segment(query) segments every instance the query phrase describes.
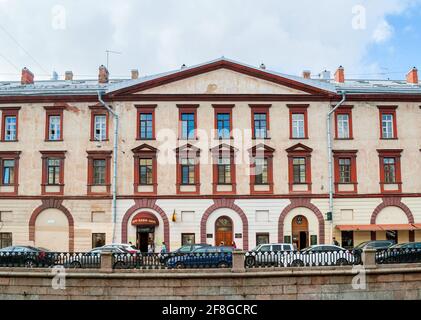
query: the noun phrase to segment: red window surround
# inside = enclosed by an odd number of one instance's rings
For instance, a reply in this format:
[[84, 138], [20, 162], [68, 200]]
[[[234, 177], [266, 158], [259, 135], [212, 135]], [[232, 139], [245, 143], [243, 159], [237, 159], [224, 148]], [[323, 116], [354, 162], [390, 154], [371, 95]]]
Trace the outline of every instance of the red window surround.
[[[210, 150], [212, 155], [213, 163], [213, 193], [220, 195], [229, 195], [236, 194], [236, 175], [235, 154], [237, 149], [232, 146], [226, 144], [222, 144], [215, 147]], [[218, 183], [218, 159], [221, 157], [228, 158], [229, 156], [230, 160], [231, 181], [232, 191], [217, 191]]]
[[[357, 193], [358, 191], [357, 170], [356, 159], [358, 151], [356, 150], [333, 150], [334, 164], [334, 173], [335, 193]], [[339, 163], [340, 159], [350, 159], [351, 170], [351, 174], [350, 176], [351, 180], [349, 184], [352, 184], [355, 188], [351, 191], [339, 191], [339, 184], [344, 184], [340, 182], [340, 168]]]
[[[44, 108], [46, 111], [45, 132], [45, 141], [63, 141], [63, 112], [65, 108], [65, 106], [45, 106]], [[60, 118], [60, 139], [58, 140], [49, 140], [49, 122], [50, 116], [59, 116]]]
[[[335, 112], [335, 139], [342, 140], [352, 140], [353, 138], [353, 129], [352, 112], [353, 106], [340, 106]], [[338, 131], [338, 115], [345, 115], [343, 114], [348, 115], [349, 121], [349, 138], [339, 138]]]
[[[273, 188], [274, 184], [273, 179], [273, 154], [275, 150], [272, 148], [263, 144], [259, 144], [249, 149], [250, 157], [250, 194], [273, 194]], [[259, 157], [267, 159], [267, 170], [269, 190], [265, 191], [261, 191], [255, 190], [255, 163], [254, 158]]]
[[387, 138], [383, 137], [382, 122], [382, 116], [385, 115], [392, 115], [393, 117], [393, 138], [391, 139], [397, 139], [398, 137], [397, 124], [397, 116], [396, 112], [397, 106], [378, 106], [379, 111], [380, 129], [380, 138], [383, 139], [390, 140]]
[[[64, 195], [64, 165], [65, 155], [66, 151], [40, 151], [42, 158], [42, 174], [41, 195]], [[55, 158], [60, 159], [60, 170], [59, 183], [58, 185], [60, 188], [58, 192], [46, 192], [46, 188], [48, 185], [48, 171], [47, 167], [49, 158]]]
[[3, 181], [3, 161], [6, 160], [14, 160], [14, 181], [10, 184], [7, 186], [13, 186], [14, 190], [11, 192], [0, 192], [0, 195], [17, 195], [18, 193], [19, 181], [19, 167], [20, 151], [0, 151], [0, 185], [2, 185]]
[[[156, 139], [155, 112], [157, 105], [134, 105], [137, 109], [136, 132], [136, 139], [139, 140], [154, 140]], [[152, 114], [152, 138], [150, 139], [143, 139], [141, 138], [140, 125], [140, 118], [141, 114]]]
[[[157, 195], [157, 154], [158, 150], [151, 146], [146, 144], [142, 144], [142, 145], [136, 148], [132, 149], [133, 154], [134, 158], [134, 194], [139, 195]], [[139, 173], [140, 159], [152, 159], [152, 178], [153, 192], [138, 192], [138, 188], [140, 185], [140, 177]]]
[[269, 109], [270, 109], [272, 105], [270, 104], [263, 105], [255, 104], [250, 104], [249, 106], [251, 109], [251, 121], [252, 139], [256, 139], [255, 133], [254, 114], [258, 113], [258, 114], [262, 113], [261, 114], [265, 113], [266, 115], [266, 122], [267, 138], [265, 139], [270, 139], [270, 114]]
[[[397, 193], [395, 192], [401, 193], [402, 191], [401, 164], [401, 153], [404, 151], [401, 149], [378, 149], [380, 170], [380, 181], [381, 193]], [[384, 158], [395, 158], [395, 169], [396, 183], [393, 183], [398, 186], [398, 190], [385, 190], [385, 185], [387, 184], [385, 181]]]
[[182, 120], [182, 114], [185, 113], [193, 113], [194, 115], [194, 140], [198, 140], [197, 131], [198, 127], [197, 110], [199, 107], [199, 105], [184, 105], [178, 104], [177, 107], [179, 110], [179, 132], [178, 139], [180, 140], [184, 140], [186, 139], [182, 139], [182, 124], [181, 126]]
[[[289, 115], [290, 135], [290, 139], [300, 140], [301, 139], [308, 139], [308, 114], [307, 110], [309, 106], [308, 104], [302, 105], [294, 105], [288, 104], [287, 106], [289, 109]], [[293, 129], [292, 118], [293, 114], [303, 114], [304, 116], [304, 138], [294, 138], [293, 135]]]
[[[176, 185], [176, 189], [177, 194], [193, 194], [197, 195], [200, 194], [200, 149], [190, 144], [187, 144], [184, 146], [176, 149], [176, 169], [177, 167], [176, 178], [177, 183]], [[194, 173], [195, 179], [194, 183], [195, 189], [194, 191], [181, 191], [182, 181], [182, 175], [181, 168], [180, 159], [184, 159], [186, 158], [195, 160]]]
[[[8, 108], [1, 108], [2, 112], [2, 119], [1, 124], [2, 128], [1, 135], [1, 141], [4, 142], [13, 142], [18, 141], [18, 133], [19, 125], [18, 127], [19, 119], [18, 115], [19, 113], [20, 107], [12, 107]], [[7, 141], [5, 140], [6, 134], [6, 123], [5, 121], [7, 116], [15, 116], [16, 118], [16, 139], [12, 141]]]
[[105, 107], [97, 105], [98, 106], [91, 106], [89, 107], [91, 111], [91, 132], [90, 141], [95, 141], [95, 116], [98, 115], [105, 115], [106, 117], [106, 137], [105, 141], [109, 141], [109, 114]]
[[[311, 157], [312, 149], [300, 143], [290, 148], [286, 149], [288, 155], [289, 177], [289, 193], [311, 193], [312, 186], [311, 173]], [[294, 181], [293, 162], [294, 158], [305, 158], [306, 172], [305, 183], [303, 184], [307, 185], [307, 191], [294, 191]]]
[[236, 105], [228, 104], [226, 105], [222, 104], [213, 104], [214, 112], [214, 125], [215, 135], [215, 139], [220, 140], [224, 140], [222, 139], [218, 139], [217, 114], [229, 114], [230, 116], [230, 131], [231, 129], [230, 135], [230, 139], [233, 139], [232, 133], [233, 129], [233, 122], [232, 111], [235, 106]]
[[[106, 195], [110, 194], [111, 188], [111, 175], [110, 171], [111, 167], [111, 163], [112, 151], [87, 151], [88, 165], [87, 187], [87, 191], [88, 195]], [[106, 167], [105, 168], [106, 173], [105, 178], [106, 193], [102, 193], [92, 192], [92, 186], [94, 186], [93, 167], [94, 160], [105, 160]]]

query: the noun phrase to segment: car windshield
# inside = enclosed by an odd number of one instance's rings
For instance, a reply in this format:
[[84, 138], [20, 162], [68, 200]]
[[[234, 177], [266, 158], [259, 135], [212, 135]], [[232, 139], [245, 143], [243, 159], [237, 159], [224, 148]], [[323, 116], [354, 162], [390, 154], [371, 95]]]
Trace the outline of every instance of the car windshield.
[[258, 251], [259, 249], [262, 245], [260, 245], [256, 246], [253, 250], [252, 248], [252, 251]]
[[365, 242], [363, 242], [356, 246], [354, 249], [360, 249], [364, 247], [370, 242], [367, 241]]

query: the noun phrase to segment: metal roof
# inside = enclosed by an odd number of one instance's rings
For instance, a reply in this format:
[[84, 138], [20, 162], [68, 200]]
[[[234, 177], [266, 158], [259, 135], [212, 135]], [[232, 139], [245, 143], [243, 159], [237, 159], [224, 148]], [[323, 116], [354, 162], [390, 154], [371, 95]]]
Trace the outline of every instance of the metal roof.
[[223, 57], [217, 59], [196, 65], [153, 75], [141, 77], [137, 79], [111, 79], [109, 83], [101, 84], [96, 80], [70, 80], [72, 81], [60, 80], [36, 81], [30, 85], [23, 85], [18, 81], [11, 82], [5, 81], [0, 82], [0, 96], [19, 96], [42, 95], [92, 95], [100, 91], [105, 93], [109, 93], [136, 85], [165, 76], [175, 74], [181, 71], [192, 69], [219, 61], [226, 61], [234, 63], [250, 68], [295, 81], [333, 93], [338, 93], [345, 91], [349, 94], [383, 94], [388, 93], [411, 94], [421, 94], [421, 85], [408, 84], [405, 80], [374, 80], [364, 79], [346, 80], [345, 83], [338, 83], [331, 79], [327, 80], [323, 79], [306, 79], [299, 76], [290, 75], [249, 65]]

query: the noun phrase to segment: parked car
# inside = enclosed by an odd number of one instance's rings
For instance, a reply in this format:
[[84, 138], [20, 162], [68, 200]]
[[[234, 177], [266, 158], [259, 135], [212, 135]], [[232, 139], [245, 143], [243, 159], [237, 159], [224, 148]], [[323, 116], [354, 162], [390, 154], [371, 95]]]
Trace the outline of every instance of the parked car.
[[211, 267], [226, 268], [232, 266], [232, 253], [234, 249], [233, 247], [221, 246], [218, 247], [214, 246], [206, 246], [197, 249], [190, 253], [179, 255], [169, 256], [166, 261], [166, 266], [169, 268], [176, 268], [180, 269], [185, 268], [200, 268]]
[[[101, 254], [106, 252], [113, 253], [127, 253], [126, 250], [119, 247], [112, 247], [108, 248], [101, 247], [92, 249], [88, 252], [84, 253], [75, 254], [69, 257], [68, 261], [63, 264], [65, 268], [99, 268], [101, 263]], [[114, 268], [126, 268], [126, 262], [123, 257], [118, 257], [114, 264]]]
[[353, 251], [354, 253], [357, 251], [361, 252], [366, 249], [374, 249], [379, 250], [386, 249], [394, 245], [395, 243], [395, 241], [391, 240], [373, 240], [371, 241], [366, 241], [361, 243], [355, 247], [354, 247]]
[[288, 267], [289, 266], [293, 267], [316, 266], [328, 266], [337, 265], [339, 266], [352, 264], [358, 261], [353, 253], [339, 246], [333, 245], [314, 245], [299, 251], [294, 251], [281, 255], [281, 261], [280, 266]]
[[407, 243], [397, 244], [390, 247], [384, 250], [381, 250], [376, 253], [376, 262], [380, 264], [403, 263], [421, 263], [421, 242], [413, 242], [411, 243]]
[[169, 256], [176, 254], [185, 254], [190, 253], [197, 249], [205, 247], [209, 247], [212, 245], [206, 244], [190, 244], [188, 245], [184, 245], [174, 251], [173, 251], [169, 253], [159, 253], [158, 256], [161, 263], [165, 264], [166, 261]]
[[271, 265], [275, 266], [281, 264], [281, 256], [289, 252], [294, 251], [293, 245], [288, 243], [278, 243], [276, 244], [261, 244], [245, 254], [245, 262], [246, 266], [251, 267], [256, 265], [261, 266], [266, 266]]
[[112, 243], [114, 244], [105, 245], [101, 248], [116, 248], [114, 247], [122, 248], [127, 251], [127, 253], [133, 254], [137, 254], [141, 252], [141, 251], [137, 249], [134, 245], [128, 244]]
[[49, 267], [55, 264], [55, 254], [51, 252], [46, 249], [29, 246], [11, 246], [4, 248], [0, 249], [0, 266], [7, 267], [26, 267], [30, 268], [35, 267]]

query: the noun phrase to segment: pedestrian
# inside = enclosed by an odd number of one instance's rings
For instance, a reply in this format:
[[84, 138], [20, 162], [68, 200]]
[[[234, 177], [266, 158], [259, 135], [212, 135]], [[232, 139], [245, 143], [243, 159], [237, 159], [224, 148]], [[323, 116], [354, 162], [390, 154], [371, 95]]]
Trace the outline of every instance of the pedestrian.
[[166, 244], [165, 242], [162, 242], [161, 253], [167, 253], [167, 249]]
[[148, 247], [148, 254], [150, 254], [154, 253], [154, 247], [152, 242], [149, 242]]
[[339, 242], [337, 241], [335, 237], [333, 237], [333, 244], [337, 246], [339, 246]]
[[231, 246], [235, 249], [236, 249], [236, 245], [235, 241], [232, 241], [232, 242]]

